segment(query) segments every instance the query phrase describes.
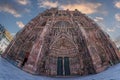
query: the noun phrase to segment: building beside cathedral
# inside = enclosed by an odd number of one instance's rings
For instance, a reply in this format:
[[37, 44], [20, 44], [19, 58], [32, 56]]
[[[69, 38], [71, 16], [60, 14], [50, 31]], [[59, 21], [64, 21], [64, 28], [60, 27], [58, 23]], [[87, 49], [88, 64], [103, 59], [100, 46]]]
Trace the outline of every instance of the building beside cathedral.
[[111, 42], [109, 35], [101, 29], [99, 25], [98, 25], [91, 19], [77, 10], [73, 11], [65, 10], [59, 10], [56, 8], [51, 8], [41, 13], [30, 21], [20, 32], [16, 34], [16, 36], [9, 45], [6, 50], [2, 56], [7, 59], [13, 61], [13, 63], [17, 63], [15, 65], [27, 72], [34, 74], [44, 75], [51, 76], [68, 76], [85, 75], [98, 73], [104, 70], [109, 66], [117, 64], [120, 60], [120, 55], [116, 46], [112, 40]]
[[8, 31], [8, 30], [5, 29], [4, 26], [3, 27], [0, 23], [0, 54], [2, 54], [5, 50], [11, 41], [13, 37], [11, 35]]

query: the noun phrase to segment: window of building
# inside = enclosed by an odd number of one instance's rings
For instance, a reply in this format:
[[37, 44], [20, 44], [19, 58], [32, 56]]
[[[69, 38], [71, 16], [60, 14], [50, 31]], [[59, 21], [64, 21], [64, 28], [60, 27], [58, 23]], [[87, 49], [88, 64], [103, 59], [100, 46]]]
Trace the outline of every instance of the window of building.
[[79, 13], [73, 13], [73, 16], [80, 16]]
[[46, 25], [46, 21], [42, 23], [41, 26], [45, 26]]
[[45, 16], [52, 16], [52, 13], [47, 13], [45, 14], [43, 15]]

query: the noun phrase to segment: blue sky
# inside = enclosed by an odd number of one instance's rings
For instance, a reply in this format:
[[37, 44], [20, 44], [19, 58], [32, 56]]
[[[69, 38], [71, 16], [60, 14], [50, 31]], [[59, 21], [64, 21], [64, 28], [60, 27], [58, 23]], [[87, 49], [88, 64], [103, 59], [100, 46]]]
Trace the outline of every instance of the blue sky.
[[100, 26], [104, 31], [108, 33], [113, 40], [117, 37], [120, 36], [120, 0], [0, 0], [0, 24], [1, 24], [7, 28], [12, 34], [14, 34], [24, 27], [29, 21], [40, 13], [49, 8], [54, 7], [58, 7], [60, 9], [64, 9], [64, 10], [68, 9], [73, 10], [77, 8], [77, 9], [83, 13], [84, 13], [91, 18], [100, 25]]

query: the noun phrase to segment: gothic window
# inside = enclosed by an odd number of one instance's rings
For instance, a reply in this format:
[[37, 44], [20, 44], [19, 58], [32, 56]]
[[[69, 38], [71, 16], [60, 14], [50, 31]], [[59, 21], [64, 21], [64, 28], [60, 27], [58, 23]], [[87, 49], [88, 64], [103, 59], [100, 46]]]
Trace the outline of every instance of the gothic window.
[[77, 35], [77, 31], [73, 28], [68, 28], [68, 32], [72, 35], [74, 36]]
[[37, 37], [37, 35], [33, 35], [35, 36], [31, 37], [29, 41], [35, 41]]
[[57, 13], [56, 11], [55, 16], [58, 16], [58, 12]]
[[107, 55], [103, 54], [99, 57], [101, 57], [102, 64], [103, 63], [106, 61], [106, 56]]
[[64, 13], [63, 16], [67, 16], [68, 15]]
[[73, 16], [80, 16], [80, 14], [78, 13], [73, 13]]
[[58, 16], [67, 16], [69, 15], [65, 12], [61, 13], [60, 12], [56, 12], [55, 15]]
[[56, 11], [55, 16], [62, 16], [62, 14], [58, 12], [57, 13]]
[[58, 14], [58, 16], [61, 16], [61, 14]]
[[103, 33], [105, 32], [99, 31], [99, 35], [101, 39], [106, 39], [106, 35]]
[[45, 16], [52, 16], [52, 13], [47, 13], [45, 14], [43, 15]]
[[110, 42], [109, 47], [112, 48], [112, 44]]
[[41, 26], [45, 26], [46, 25], [46, 21], [42, 23]]
[[17, 40], [19, 41], [16, 41], [16, 45], [20, 45], [19, 46], [21, 45], [21, 41]]
[[67, 27], [71, 27], [71, 24], [67, 21], [59, 21], [55, 23], [55, 27], [62, 27], [66, 26]]
[[24, 58], [25, 56], [25, 55], [24, 51], [20, 51], [18, 55], [19, 55], [20, 58]]
[[101, 59], [101, 60], [103, 64], [106, 60], [106, 55], [102, 47], [100, 46], [98, 46], [97, 48], [99, 52], [100, 53], [98, 53]]
[[96, 35], [96, 38], [99, 38], [100, 40], [103, 39], [101, 40], [105, 39], [105, 36], [103, 32], [99, 31], [98, 31]]
[[85, 26], [84, 25], [81, 21], [81, 26]]

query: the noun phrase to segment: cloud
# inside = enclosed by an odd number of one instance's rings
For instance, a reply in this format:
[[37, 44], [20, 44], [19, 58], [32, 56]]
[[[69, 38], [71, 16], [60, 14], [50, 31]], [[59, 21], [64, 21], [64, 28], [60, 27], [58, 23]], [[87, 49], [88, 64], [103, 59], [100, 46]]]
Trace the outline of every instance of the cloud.
[[46, 8], [57, 7], [59, 5], [57, 1], [55, 2], [50, 1], [46, 0], [40, 1], [42, 0], [38, 0], [38, 6], [41, 7]]
[[94, 21], [99, 22], [101, 22], [105, 19], [102, 17], [95, 17]]
[[31, 3], [30, 0], [16, 0], [16, 2], [22, 5], [27, 5]]
[[115, 3], [115, 7], [118, 8], [120, 8], [120, 1], [116, 1]]
[[110, 32], [115, 32], [116, 28], [114, 27], [110, 28], [107, 28], [107, 31]]
[[65, 10], [67, 9], [72, 10], [73, 10], [77, 9], [83, 13], [87, 14], [91, 14], [97, 12], [99, 7], [103, 4], [99, 3], [95, 3], [86, 2], [82, 3], [78, 3], [65, 5], [61, 5], [61, 8]]
[[21, 13], [20, 15], [19, 13], [15, 8], [8, 4], [3, 4], [5, 5], [0, 5], [0, 12], [4, 12], [12, 14], [14, 17], [21, 17]]
[[19, 28], [23, 28], [25, 26], [21, 21], [17, 21], [16, 24], [17, 24]]
[[115, 19], [118, 21], [120, 21], [120, 13], [116, 13], [118, 14], [115, 14]]
[[97, 3], [85, 2], [85, 1], [80, 3], [76, 3], [72, 4], [74, 3], [64, 4], [62, 2], [62, 4], [57, 1], [55, 2], [50, 1], [46, 0], [44, 1], [38, 0], [38, 5], [41, 9], [41, 7], [46, 8], [57, 7], [64, 10], [69, 9], [69, 10], [73, 10], [77, 9], [83, 13], [87, 14], [91, 14], [97, 12], [98, 12], [98, 8], [102, 5], [101, 3]]

